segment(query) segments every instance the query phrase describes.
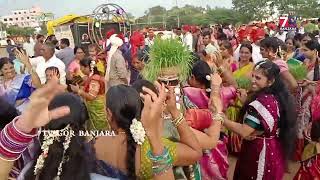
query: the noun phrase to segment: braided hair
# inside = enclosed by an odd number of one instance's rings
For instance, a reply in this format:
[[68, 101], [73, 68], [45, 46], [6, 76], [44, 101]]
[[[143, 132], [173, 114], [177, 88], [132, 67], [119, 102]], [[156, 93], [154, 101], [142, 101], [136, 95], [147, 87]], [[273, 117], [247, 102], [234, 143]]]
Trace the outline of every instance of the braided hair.
[[[65, 93], [55, 97], [49, 105], [49, 110], [51, 110], [63, 106], [68, 106], [70, 109], [70, 114], [64, 117], [52, 121], [43, 128], [49, 130], [59, 130], [63, 129], [69, 125], [74, 132], [75, 136], [72, 137], [68, 148], [65, 153], [67, 160], [63, 163], [62, 167], [62, 171], [60, 177], [61, 180], [73, 180], [77, 179], [90, 180], [90, 176], [91, 168], [93, 168], [93, 160], [96, 158], [91, 154], [86, 153], [87, 151], [86, 142], [84, 137], [79, 136], [79, 131], [85, 129], [84, 126], [88, 118], [87, 110], [85, 105], [83, 101], [77, 96], [70, 93]], [[62, 160], [64, 153], [64, 147], [63, 143], [66, 139], [63, 135], [59, 141], [54, 141], [50, 146], [49, 150], [48, 155], [45, 159], [44, 165], [41, 170], [36, 177], [34, 174], [34, 170], [36, 165], [36, 160], [33, 164], [30, 169], [26, 172], [25, 177], [26, 180], [43, 179], [53, 180], [57, 176], [58, 168]], [[41, 134], [39, 139], [42, 145], [44, 138], [44, 134]], [[39, 157], [43, 151], [38, 151], [35, 157]]]
[[137, 91], [131, 87], [124, 85], [117, 85], [119, 86], [114, 86], [109, 89], [106, 96], [107, 102], [107, 108], [112, 112], [112, 116], [116, 123], [118, 127], [123, 129], [127, 136], [127, 156], [126, 158], [127, 163], [128, 180], [136, 180], [135, 162], [136, 144], [131, 134], [130, 130], [130, 126], [132, 123], [133, 119], [139, 119], [141, 112], [141, 101], [139, 95]]

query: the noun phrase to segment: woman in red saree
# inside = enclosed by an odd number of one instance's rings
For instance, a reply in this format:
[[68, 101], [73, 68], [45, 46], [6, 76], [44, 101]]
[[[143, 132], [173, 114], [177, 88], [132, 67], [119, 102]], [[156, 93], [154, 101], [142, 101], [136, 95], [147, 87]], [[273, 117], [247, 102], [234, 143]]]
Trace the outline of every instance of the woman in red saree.
[[[240, 155], [235, 170], [234, 179], [239, 180], [257, 179], [260, 180], [282, 180], [285, 171], [286, 161], [290, 156], [294, 147], [294, 139], [296, 135], [296, 113], [295, 104], [289, 92], [280, 77], [280, 70], [278, 66], [270, 61], [260, 61], [254, 68], [252, 80], [252, 91], [255, 92], [246, 102], [240, 114], [244, 117], [242, 124], [225, 119], [224, 126], [230, 130], [240, 135], [244, 138], [242, 143]], [[241, 99], [247, 99], [246, 93], [241, 91], [240, 96]]]
[[307, 157], [301, 162], [301, 166], [293, 180], [319, 180], [320, 178], [320, 116], [316, 116], [312, 118], [316, 118], [318, 119], [313, 119], [311, 131], [311, 140], [312, 140], [311, 144], [313, 145], [312, 148], [313, 153], [311, 154]]

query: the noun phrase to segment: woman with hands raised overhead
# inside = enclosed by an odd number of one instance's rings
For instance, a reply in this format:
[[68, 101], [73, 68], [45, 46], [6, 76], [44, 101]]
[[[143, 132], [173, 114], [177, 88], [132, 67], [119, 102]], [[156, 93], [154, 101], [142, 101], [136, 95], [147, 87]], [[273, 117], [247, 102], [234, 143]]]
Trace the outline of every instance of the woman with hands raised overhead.
[[[170, 89], [166, 94], [166, 87], [156, 82], [157, 93], [143, 86], [140, 96], [144, 104], [141, 112], [142, 103], [140, 100], [138, 92], [132, 88], [124, 85], [120, 85], [110, 88], [107, 94], [107, 104], [109, 121], [112, 128], [120, 136], [112, 137], [100, 137], [96, 139], [95, 145], [97, 156], [100, 161], [100, 166], [106, 171], [112, 167], [113, 177], [124, 177], [146, 179], [157, 178], [170, 179], [173, 175], [171, 169], [172, 166], [183, 165], [189, 165], [197, 161], [200, 157], [201, 153], [199, 145], [193, 134], [181, 115], [179, 111], [175, 111], [175, 121], [172, 121], [177, 127], [182, 139], [180, 143], [175, 143], [163, 138], [163, 123], [162, 114], [166, 100], [168, 105], [175, 104], [175, 100], [173, 103], [168, 102]], [[105, 142], [115, 145], [109, 148], [105, 148]], [[119, 151], [119, 149], [123, 149], [125, 153], [113, 153]]]

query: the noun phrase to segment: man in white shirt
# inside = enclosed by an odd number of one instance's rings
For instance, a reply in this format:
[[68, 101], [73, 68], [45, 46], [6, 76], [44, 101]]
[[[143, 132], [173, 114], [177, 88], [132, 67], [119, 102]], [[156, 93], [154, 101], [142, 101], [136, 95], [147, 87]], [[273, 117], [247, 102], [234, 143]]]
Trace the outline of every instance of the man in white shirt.
[[54, 45], [51, 43], [44, 43], [41, 47], [40, 51], [42, 56], [40, 56], [35, 58], [31, 58], [30, 60], [31, 64], [36, 71], [36, 72], [38, 75], [42, 84], [45, 84], [46, 82], [46, 77], [45, 70], [49, 67], [56, 67], [59, 69], [60, 77], [60, 83], [62, 84], [66, 84], [66, 79], [65, 64], [59, 59], [55, 56], [55, 45]]
[[29, 57], [33, 57], [34, 55], [34, 47], [35, 43], [32, 43], [30, 40], [31, 37], [29, 36], [27, 36], [25, 40], [27, 41], [23, 44], [23, 48], [26, 52]]
[[287, 32], [281, 30], [274, 36], [276, 37], [284, 42], [285, 42], [287, 36]]
[[178, 39], [181, 43], [183, 39], [183, 37], [182, 33], [181, 28], [177, 28], [173, 30], [173, 34], [174, 32], [173, 37], [174, 39]]
[[193, 52], [193, 37], [190, 31], [191, 31], [191, 27], [187, 25], [183, 27], [183, 43], [188, 49], [189, 50], [192, 52]]
[[154, 36], [154, 31], [150, 29], [148, 32], [148, 36], [149, 37], [145, 38], [145, 46], [148, 46], [149, 47], [153, 45], [154, 43], [154, 38], [155, 34]]

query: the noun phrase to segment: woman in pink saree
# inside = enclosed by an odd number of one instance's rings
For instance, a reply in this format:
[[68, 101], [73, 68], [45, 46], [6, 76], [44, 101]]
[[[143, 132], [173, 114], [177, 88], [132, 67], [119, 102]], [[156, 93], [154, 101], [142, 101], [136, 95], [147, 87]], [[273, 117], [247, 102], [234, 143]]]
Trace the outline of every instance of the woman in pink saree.
[[[283, 178], [286, 166], [286, 160], [291, 157], [294, 147], [294, 140], [296, 136], [296, 112], [294, 100], [285, 86], [280, 77], [280, 70], [277, 65], [270, 61], [260, 61], [255, 67], [252, 78], [252, 91], [255, 92], [246, 102], [240, 114], [244, 117], [242, 124], [225, 119], [224, 126], [230, 130], [242, 136], [243, 140], [239, 157], [235, 170], [234, 179], [239, 180], [257, 179], [260, 180], [282, 180]], [[243, 100], [247, 99], [246, 93], [241, 91], [240, 98]]]
[[[211, 70], [208, 64], [202, 61], [199, 61], [194, 64], [192, 71], [192, 74], [189, 80], [190, 87], [184, 87], [183, 90], [184, 96], [183, 98], [186, 109], [185, 117], [191, 127], [195, 129], [194, 132], [199, 141], [202, 146], [204, 153], [202, 158], [199, 163], [201, 170], [201, 176], [203, 180], [222, 180], [227, 179], [227, 172], [229, 165], [227, 158], [228, 154], [226, 143], [227, 138], [224, 134], [220, 133], [220, 126], [216, 126], [217, 121], [212, 121], [211, 114], [208, 108], [208, 104], [210, 96], [211, 88]], [[221, 95], [225, 101], [225, 107], [227, 104], [235, 95], [235, 89], [231, 87], [226, 89], [225, 87]]]

